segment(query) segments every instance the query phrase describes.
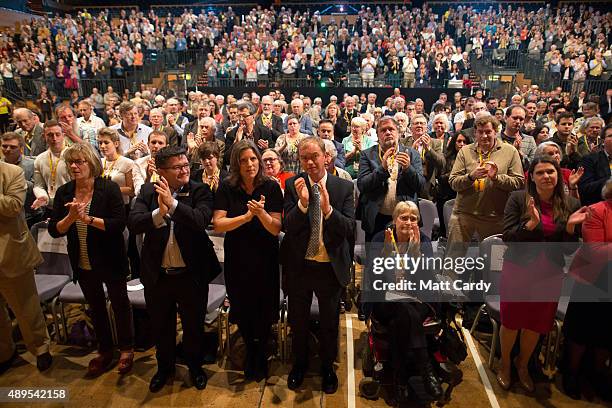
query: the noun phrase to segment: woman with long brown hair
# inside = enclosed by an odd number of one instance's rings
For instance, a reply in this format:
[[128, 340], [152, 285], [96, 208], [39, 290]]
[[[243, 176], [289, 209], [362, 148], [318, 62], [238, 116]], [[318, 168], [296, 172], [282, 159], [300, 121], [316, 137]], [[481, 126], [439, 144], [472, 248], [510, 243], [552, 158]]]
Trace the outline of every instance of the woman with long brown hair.
[[224, 249], [226, 254], [234, 254], [226, 257], [224, 266], [226, 287], [231, 304], [230, 321], [237, 323], [247, 349], [247, 354], [244, 369], [245, 377], [259, 381], [267, 377], [267, 364], [266, 347], [273, 322], [278, 319], [279, 296], [278, 235], [281, 229], [281, 214], [283, 210], [283, 197], [279, 184], [265, 175], [262, 158], [256, 146], [251, 141], [243, 140], [234, 145], [230, 161], [230, 174], [216, 191], [213, 222], [216, 232], [225, 232]]
[[516, 191], [511, 194], [505, 207], [503, 240], [508, 244], [503, 263], [500, 286], [500, 310], [502, 326], [500, 332], [501, 354], [501, 366], [497, 375], [497, 381], [503, 389], [509, 389], [511, 384], [511, 352], [520, 330], [520, 353], [514, 360], [521, 386], [528, 392], [534, 391], [534, 384], [528, 370], [528, 364], [540, 336], [550, 331], [554, 321], [563, 278], [564, 255], [573, 252], [576, 248], [566, 243], [578, 242], [578, 225], [585, 221], [588, 214], [587, 207], [579, 208], [579, 201], [565, 194], [559, 163], [551, 157], [537, 155], [529, 167], [529, 180], [526, 190]]

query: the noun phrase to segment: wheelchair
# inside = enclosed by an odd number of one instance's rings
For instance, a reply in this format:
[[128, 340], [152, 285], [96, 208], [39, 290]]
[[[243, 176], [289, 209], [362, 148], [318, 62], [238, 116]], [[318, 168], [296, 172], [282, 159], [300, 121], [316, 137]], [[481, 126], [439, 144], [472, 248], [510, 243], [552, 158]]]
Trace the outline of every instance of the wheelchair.
[[[366, 321], [367, 329], [367, 343], [362, 356], [362, 369], [364, 377], [359, 384], [359, 392], [362, 397], [369, 400], [375, 400], [379, 398], [383, 386], [395, 385], [391, 356], [389, 328], [371, 316]], [[416, 398], [419, 402], [429, 404], [435, 401], [439, 407], [447, 404], [450, 400], [453, 389], [462, 381], [463, 375], [461, 369], [442, 352], [441, 341], [441, 336], [448, 323], [434, 316], [424, 322], [423, 325], [428, 344], [428, 353], [432, 367], [443, 388], [443, 396], [436, 401], [425, 390], [420, 376], [416, 367], [408, 371], [410, 377], [408, 387], [412, 392], [410, 396]], [[400, 396], [395, 396], [396, 400]]]

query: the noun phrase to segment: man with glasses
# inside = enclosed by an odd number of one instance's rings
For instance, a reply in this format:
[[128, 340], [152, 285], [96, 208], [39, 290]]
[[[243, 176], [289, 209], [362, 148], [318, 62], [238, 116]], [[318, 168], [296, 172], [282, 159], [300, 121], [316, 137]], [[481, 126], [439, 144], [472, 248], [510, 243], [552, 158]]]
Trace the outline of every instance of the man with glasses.
[[117, 130], [120, 135], [120, 145], [123, 155], [133, 160], [135, 160], [148, 154], [147, 143], [148, 137], [153, 129], [139, 122], [141, 119], [138, 111], [138, 107], [132, 102], [122, 102], [119, 107], [119, 113], [121, 117], [121, 122], [109, 128]]
[[531, 136], [520, 132], [526, 117], [526, 109], [521, 105], [512, 105], [506, 109], [506, 126], [500, 136], [503, 142], [513, 145], [519, 153], [524, 170], [527, 171], [529, 167], [529, 163], [535, 158], [536, 144], [535, 139]]
[[278, 116], [273, 113], [273, 108], [274, 100], [270, 95], [266, 95], [261, 99], [262, 113], [256, 117], [256, 124], [267, 128], [271, 131], [273, 144], [275, 143], [277, 138], [284, 133], [283, 122], [282, 118]]
[[155, 157], [155, 165], [160, 178], [159, 182], [144, 184], [129, 217], [128, 226], [132, 234], [145, 234], [141, 255], [141, 281], [144, 286], [145, 298], [156, 344], [157, 371], [152, 378], [149, 387], [150, 392], [159, 392], [175, 372], [176, 340], [176, 315], [178, 307], [183, 330], [183, 348], [191, 382], [199, 390], [205, 389], [207, 382], [206, 373], [201, 369], [203, 333], [209, 282], [220, 273], [221, 269], [206, 230], [212, 218], [213, 195], [208, 186], [190, 180], [189, 162], [184, 147], [169, 146], [160, 150]]
[[33, 186], [34, 164], [34, 159], [23, 155], [25, 144], [22, 136], [15, 132], [7, 132], [0, 137], [2, 152], [4, 157], [1, 161], [21, 167], [24, 172], [24, 176], [27, 184], [27, 189], [24, 204], [26, 220], [29, 227], [39, 220], [42, 213], [38, 210], [33, 210], [31, 206], [34, 200]]
[[242, 101], [237, 104], [238, 118], [238, 125], [227, 131], [225, 146], [225, 151], [223, 158], [225, 163], [230, 163], [231, 153], [233, 149], [233, 145], [243, 139], [250, 140], [262, 151], [273, 145], [274, 142], [272, 133], [270, 129], [262, 125], [258, 125], [255, 120], [255, 116], [256, 110], [253, 103]]

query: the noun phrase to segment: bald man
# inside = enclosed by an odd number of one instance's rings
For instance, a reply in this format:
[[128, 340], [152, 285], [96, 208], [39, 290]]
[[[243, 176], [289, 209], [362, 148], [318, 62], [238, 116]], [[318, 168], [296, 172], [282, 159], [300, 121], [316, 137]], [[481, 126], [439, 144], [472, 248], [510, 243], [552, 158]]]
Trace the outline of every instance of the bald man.
[[14, 110], [13, 115], [14, 122], [20, 127], [16, 129], [17, 133], [23, 136], [25, 142], [24, 155], [35, 157], [47, 150], [47, 146], [43, 134], [43, 128], [38, 118], [30, 109], [24, 108], [19, 108]]

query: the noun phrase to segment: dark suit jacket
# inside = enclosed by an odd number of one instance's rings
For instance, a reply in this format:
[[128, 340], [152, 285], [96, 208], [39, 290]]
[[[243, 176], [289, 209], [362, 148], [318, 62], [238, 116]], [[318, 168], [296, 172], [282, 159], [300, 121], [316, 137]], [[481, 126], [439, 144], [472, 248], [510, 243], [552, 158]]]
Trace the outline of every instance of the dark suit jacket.
[[[360, 193], [359, 206], [361, 211], [362, 229], [369, 233], [374, 232], [375, 220], [388, 189], [388, 180], [391, 174], [382, 167], [378, 153], [379, 146], [375, 145], [362, 152], [360, 158], [358, 179], [357, 183]], [[400, 145], [398, 150], [409, 153], [411, 161], [410, 167], [399, 173], [397, 182], [396, 195], [398, 201], [417, 201], [418, 194], [424, 186], [426, 182], [419, 153], [411, 147]]]
[[[118, 277], [126, 276], [129, 272], [125, 241], [123, 234], [126, 223], [125, 208], [119, 186], [110, 180], [98, 177], [94, 182], [94, 188], [89, 215], [104, 220], [105, 232], [89, 225], [87, 229], [87, 249], [92, 270], [107, 277], [113, 276]], [[76, 223], [72, 224], [66, 234], [61, 234], [57, 229], [57, 223], [67, 215], [69, 210], [64, 204], [72, 201], [75, 195], [75, 181], [71, 181], [58, 188], [55, 196], [51, 218], [49, 222], [48, 231], [51, 236], [56, 238], [67, 234], [68, 248], [68, 253], [73, 272], [73, 280], [77, 281], [80, 249]]]
[[[341, 179], [328, 173], [326, 185], [333, 210], [328, 220], [323, 219], [323, 240], [338, 282], [344, 287], [351, 281], [350, 270], [352, 262], [351, 250], [354, 243], [355, 226], [354, 215], [354, 185], [349, 181]], [[310, 192], [310, 185], [306, 173], [302, 173], [287, 180], [285, 186], [285, 196], [283, 229], [286, 233], [280, 248], [280, 259], [284, 271], [287, 271], [288, 279], [296, 274], [303, 273], [304, 260], [310, 236], [310, 222], [308, 213], [304, 214], [298, 207], [298, 198], [294, 183], [297, 177], [305, 178]]]
[[[282, 118], [272, 113], [272, 126], [271, 131], [274, 143], [275, 143], [277, 138], [281, 135], [285, 133]], [[261, 115], [258, 115], [256, 119], [255, 123], [262, 127], [265, 127], [262, 120]]]
[[[43, 135], [43, 129], [42, 125], [38, 124], [34, 128], [32, 132], [32, 137], [29, 143], [30, 149], [26, 146], [24, 150], [24, 155], [28, 156], [35, 157], [47, 150], [47, 145]], [[17, 133], [20, 133], [25, 139], [27, 132], [21, 129], [17, 129]]]
[[[255, 122], [253, 130], [253, 140], [256, 146], [259, 139], [263, 139], [268, 141], [269, 147], [274, 147], [275, 140], [272, 134], [271, 130], [264, 126]], [[238, 126], [237, 126], [228, 131], [226, 135], [225, 145], [224, 162], [229, 165], [237, 130], [238, 130]]]
[[[560, 267], [565, 265], [564, 254], [570, 254], [578, 248], [577, 244], [579, 236], [579, 225], [572, 236], [566, 232], [566, 222], [556, 222], [554, 234], [548, 237], [544, 236], [541, 222], [532, 232], [523, 227], [528, 222], [527, 211], [526, 190], [519, 190], [511, 193], [505, 206], [503, 225], [504, 223], [503, 241], [509, 245], [503, 258], [510, 259], [515, 263], [522, 265], [528, 265], [544, 250], [549, 260]], [[569, 211], [570, 215], [581, 207], [578, 200], [570, 196], [566, 196]], [[535, 242], [549, 242], [545, 245], [535, 245], [531, 244], [513, 245], [513, 243], [533, 243]]]
[[[174, 223], [174, 234], [187, 268], [199, 282], [207, 284], [221, 272], [221, 268], [206, 230], [212, 218], [213, 196], [208, 186], [190, 180], [178, 193], [176, 197], [178, 204], [171, 218]], [[169, 222], [165, 227], [156, 228], [153, 221], [152, 212], [158, 208], [157, 194], [152, 183], [145, 183], [142, 187], [129, 217], [128, 226], [131, 232], [135, 234], [146, 233], [141, 254], [141, 280], [144, 286], [155, 285], [159, 277], [165, 247], [169, 238], [170, 228]]]
[[590, 205], [602, 201], [601, 194], [602, 189], [606, 182], [611, 176], [608, 158], [603, 150], [583, 157], [581, 166], [584, 168], [584, 173], [579, 182], [579, 189], [582, 205]]

